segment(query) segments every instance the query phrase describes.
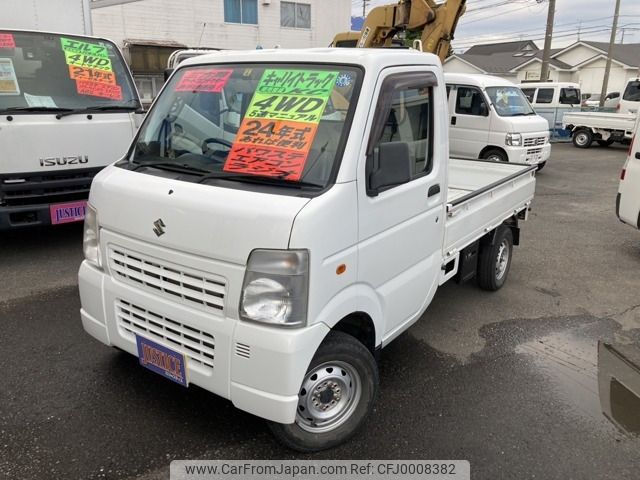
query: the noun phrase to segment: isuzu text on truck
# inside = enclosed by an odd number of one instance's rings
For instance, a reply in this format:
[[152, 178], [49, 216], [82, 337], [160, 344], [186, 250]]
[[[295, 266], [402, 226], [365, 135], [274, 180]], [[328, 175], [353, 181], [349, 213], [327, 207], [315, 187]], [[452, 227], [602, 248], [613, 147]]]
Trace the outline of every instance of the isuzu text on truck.
[[129, 70], [116, 46], [107, 40], [77, 35], [0, 29], [0, 180], [0, 230], [36, 225], [60, 224], [83, 220], [92, 179], [101, 168], [123, 155], [135, 134], [137, 121], [134, 114], [140, 107], [140, 101]]
[[[438, 57], [412, 50], [322, 49], [225, 52], [193, 58], [179, 66], [154, 104], [126, 157], [95, 176], [84, 233], [85, 260], [79, 271], [82, 323], [87, 332], [102, 342], [138, 356], [142, 365], [185, 386], [192, 383], [230, 400], [238, 408], [267, 419], [275, 435], [289, 447], [310, 452], [337, 445], [353, 435], [371, 411], [378, 386], [377, 353], [421, 317], [440, 285], [453, 278], [465, 281], [476, 276], [482, 289], [497, 290], [505, 283], [512, 259], [512, 246], [519, 243], [519, 221], [525, 219], [534, 194], [536, 165], [449, 159], [447, 91]], [[229, 105], [242, 121], [231, 126], [221, 105]]]

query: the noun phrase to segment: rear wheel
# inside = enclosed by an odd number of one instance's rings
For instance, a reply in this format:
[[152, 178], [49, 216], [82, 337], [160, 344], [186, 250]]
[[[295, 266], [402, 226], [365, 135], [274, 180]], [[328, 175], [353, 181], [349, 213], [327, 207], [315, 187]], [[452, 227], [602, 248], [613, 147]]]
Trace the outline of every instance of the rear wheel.
[[608, 147], [612, 145], [615, 141], [613, 139], [610, 139], [606, 140], [597, 140], [597, 143], [602, 147]]
[[590, 148], [593, 141], [593, 133], [589, 130], [583, 129], [576, 131], [573, 135], [573, 143], [575, 147], [580, 148], [585, 148], [583, 149]]
[[493, 244], [483, 245], [481, 248], [478, 264], [478, 270], [477, 274], [478, 284], [482, 289], [490, 291], [497, 291], [505, 284], [510, 268], [513, 250], [513, 235], [510, 228], [505, 226], [501, 226], [496, 233]]
[[497, 149], [490, 149], [484, 153], [482, 158], [486, 160], [497, 162], [508, 162], [508, 157], [504, 151]]
[[287, 447], [302, 452], [314, 452], [334, 447], [347, 441], [363, 424], [372, 409], [376, 395], [379, 381], [377, 366], [372, 354], [363, 344], [353, 337], [343, 332], [333, 331], [327, 337], [316, 353], [305, 376], [300, 389], [295, 423], [286, 425], [270, 421], [269, 426], [275, 436]]

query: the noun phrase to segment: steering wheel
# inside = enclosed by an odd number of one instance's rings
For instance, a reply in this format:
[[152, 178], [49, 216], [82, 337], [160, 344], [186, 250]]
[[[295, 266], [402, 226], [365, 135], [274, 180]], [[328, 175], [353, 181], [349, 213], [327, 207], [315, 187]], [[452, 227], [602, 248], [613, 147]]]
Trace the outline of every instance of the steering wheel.
[[215, 143], [228, 147], [230, 150], [233, 146], [234, 145], [230, 142], [221, 138], [209, 137], [211, 138], [206, 138], [202, 143], [202, 153], [206, 155], [207, 154], [211, 152], [211, 149], [207, 146], [211, 143]]

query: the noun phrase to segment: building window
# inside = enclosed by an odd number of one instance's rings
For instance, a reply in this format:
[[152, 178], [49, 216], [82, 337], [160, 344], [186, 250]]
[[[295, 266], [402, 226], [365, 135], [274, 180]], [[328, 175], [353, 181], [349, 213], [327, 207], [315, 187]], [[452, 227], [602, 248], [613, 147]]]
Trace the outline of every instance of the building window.
[[284, 1], [280, 3], [281, 7], [281, 26], [285, 27], [307, 29], [311, 29], [311, 5], [307, 4]]
[[252, 24], [257, 25], [258, 21], [258, 11], [257, 0], [224, 0], [224, 22], [229, 23]]

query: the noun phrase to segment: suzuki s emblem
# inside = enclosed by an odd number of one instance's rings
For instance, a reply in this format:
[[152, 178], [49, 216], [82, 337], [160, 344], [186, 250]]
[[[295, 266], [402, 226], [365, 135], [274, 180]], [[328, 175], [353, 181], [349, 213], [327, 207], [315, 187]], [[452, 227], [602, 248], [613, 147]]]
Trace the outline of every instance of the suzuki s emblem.
[[154, 227], [153, 232], [159, 237], [166, 233], [165, 232], [164, 227], [166, 227], [162, 219], [158, 219], [153, 223]]

